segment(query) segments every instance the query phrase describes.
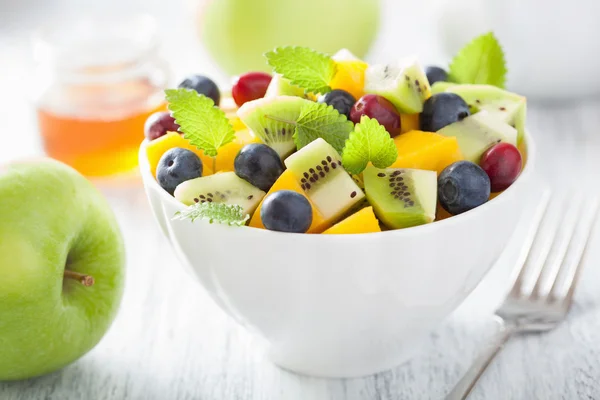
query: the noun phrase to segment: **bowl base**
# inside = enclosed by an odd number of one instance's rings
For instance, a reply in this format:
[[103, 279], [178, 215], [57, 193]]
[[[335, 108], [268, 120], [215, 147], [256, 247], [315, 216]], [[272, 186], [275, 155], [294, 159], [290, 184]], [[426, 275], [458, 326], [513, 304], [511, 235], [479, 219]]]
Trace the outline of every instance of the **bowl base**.
[[395, 349], [388, 354], [361, 360], [357, 359], [352, 360], [347, 358], [336, 360], [329, 359], [325, 360], [321, 358], [316, 359], [305, 353], [286, 354], [272, 350], [268, 351], [267, 356], [270, 361], [280, 368], [293, 373], [310, 377], [332, 379], [360, 378], [372, 375], [392, 369], [401, 365], [409, 361], [417, 355], [424, 342], [420, 340], [416, 342], [411, 340], [406, 342], [406, 345]]

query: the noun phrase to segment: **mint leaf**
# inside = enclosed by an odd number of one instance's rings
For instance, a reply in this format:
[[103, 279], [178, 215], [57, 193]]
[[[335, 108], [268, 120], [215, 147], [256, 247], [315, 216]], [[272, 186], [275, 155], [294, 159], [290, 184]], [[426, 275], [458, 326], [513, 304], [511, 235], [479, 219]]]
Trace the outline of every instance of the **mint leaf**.
[[311, 102], [303, 107], [297, 121], [295, 123], [296, 127], [294, 135], [294, 140], [298, 150], [310, 143], [318, 138], [322, 138], [341, 153], [350, 133], [353, 129], [353, 124], [347, 118], [332, 107], [324, 103], [319, 103]]
[[449, 68], [449, 81], [464, 84], [487, 84], [496, 86], [500, 88], [504, 88], [505, 84], [507, 69], [503, 50], [493, 33], [489, 32], [474, 39], [459, 51], [452, 61]]
[[192, 90], [184, 89], [169, 89], [165, 91], [169, 110], [171, 111], [185, 138], [189, 140], [191, 144], [204, 151], [207, 156], [214, 157], [216, 156], [220, 147], [233, 141], [235, 137], [235, 132], [224, 112], [220, 108], [216, 107], [211, 99]]
[[305, 47], [279, 47], [265, 54], [268, 64], [273, 68], [276, 73], [283, 75], [283, 77], [291, 81], [291, 83], [304, 89], [308, 92], [316, 93], [325, 93], [331, 91], [329, 84], [335, 75], [336, 69], [336, 63], [330, 56]]
[[176, 212], [174, 219], [184, 220], [189, 218], [192, 222], [199, 218], [209, 220], [209, 224], [215, 222], [232, 226], [243, 226], [250, 217], [248, 214], [244, 214], [242, 206], [236, 205], [232, 205], [224, 203], [205, 202], [203, 203], [196, 203], [188, 207], [184, 211]]
[[362, 116], [360, 123], [355, 126], [355, 130], [351, 134], [346, 142], [342, 157], [342, 163], [344, 167], [349, 173], [357, 175], [361, 173], [367, 166], [370, 161], [376, 167], [381, 169], [390, 166], [396, 161], [398, 154], [395, 144], [386, 129], [375, 120], [366, 116]]

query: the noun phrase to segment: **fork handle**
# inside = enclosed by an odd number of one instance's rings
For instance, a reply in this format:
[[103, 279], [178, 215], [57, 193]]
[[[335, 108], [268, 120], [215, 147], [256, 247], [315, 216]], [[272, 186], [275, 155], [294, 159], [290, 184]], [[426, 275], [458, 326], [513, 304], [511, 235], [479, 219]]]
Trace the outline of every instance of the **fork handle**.
[[516, 325], [505, 323], [503, 319], [498, 318], [501, 325], [501, 330], [495, 334], [489, 347], [487, 348], [476, 358], [471, 366], [446, 397], [446, 400], [465, 400], [494, 358], [516, 331]]

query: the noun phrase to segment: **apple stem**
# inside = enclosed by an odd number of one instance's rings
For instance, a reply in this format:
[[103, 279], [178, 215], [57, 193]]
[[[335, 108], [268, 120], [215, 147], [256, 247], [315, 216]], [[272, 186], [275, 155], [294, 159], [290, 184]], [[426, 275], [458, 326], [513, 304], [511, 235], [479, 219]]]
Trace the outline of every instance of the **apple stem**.
[[68, 270], [64, 270], [64, 278], [69, 279], [77, 280], [78, 281], [83, 285], [87, 287], [94, 285], [95, 281], [93, 277], [92, 276], [83, 274]]

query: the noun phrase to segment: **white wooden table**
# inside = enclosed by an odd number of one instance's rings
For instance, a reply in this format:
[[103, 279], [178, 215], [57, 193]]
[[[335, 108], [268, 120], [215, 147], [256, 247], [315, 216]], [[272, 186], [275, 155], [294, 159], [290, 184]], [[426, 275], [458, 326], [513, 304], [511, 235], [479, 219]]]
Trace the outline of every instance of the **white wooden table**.
[[[155, 400], [237, 399], [241, 400], [400, 399], [441, 399], [459, 377], [496, 328], [490, 316], [506, 287], [509, 264], [500, 262], [462, 307], [425, 340], [421, 353], [408, 363], [371, 377], [349, 380], [324, 380], [298, 376], [281, 370], [266, 361], [251, 336], [222, 313], [180, 266], [155, 225], [138, 180], [100, 184], [117, 215], [126, 238], [128, 257], [127, 286], [120, 313], [110, 331], [96, 348], [77, 362], [61, 371], [33, 380], [0, 384], [0, 400]], [[600, 238], [598, 234], [593, 242], [574, 307], [566, 322], [548, 334], [511, 340], [473, 392], [472, 399], [600, 399]], [[596, 192], [600, 162], [600, 100], [586, 100], [579, 104], [531, 106], [530, 128], [539, 143], [539, 174], [560, 191], [576, 187]], [[0, 41], [0, 73], [4, 90], [0, 102], [0, 161], [39, 152], [27, 104], [15, 94], [20, 87], [10, 78], [19, 75], [18, 62], [8, 58], [22, 56], [23, 47]]]

